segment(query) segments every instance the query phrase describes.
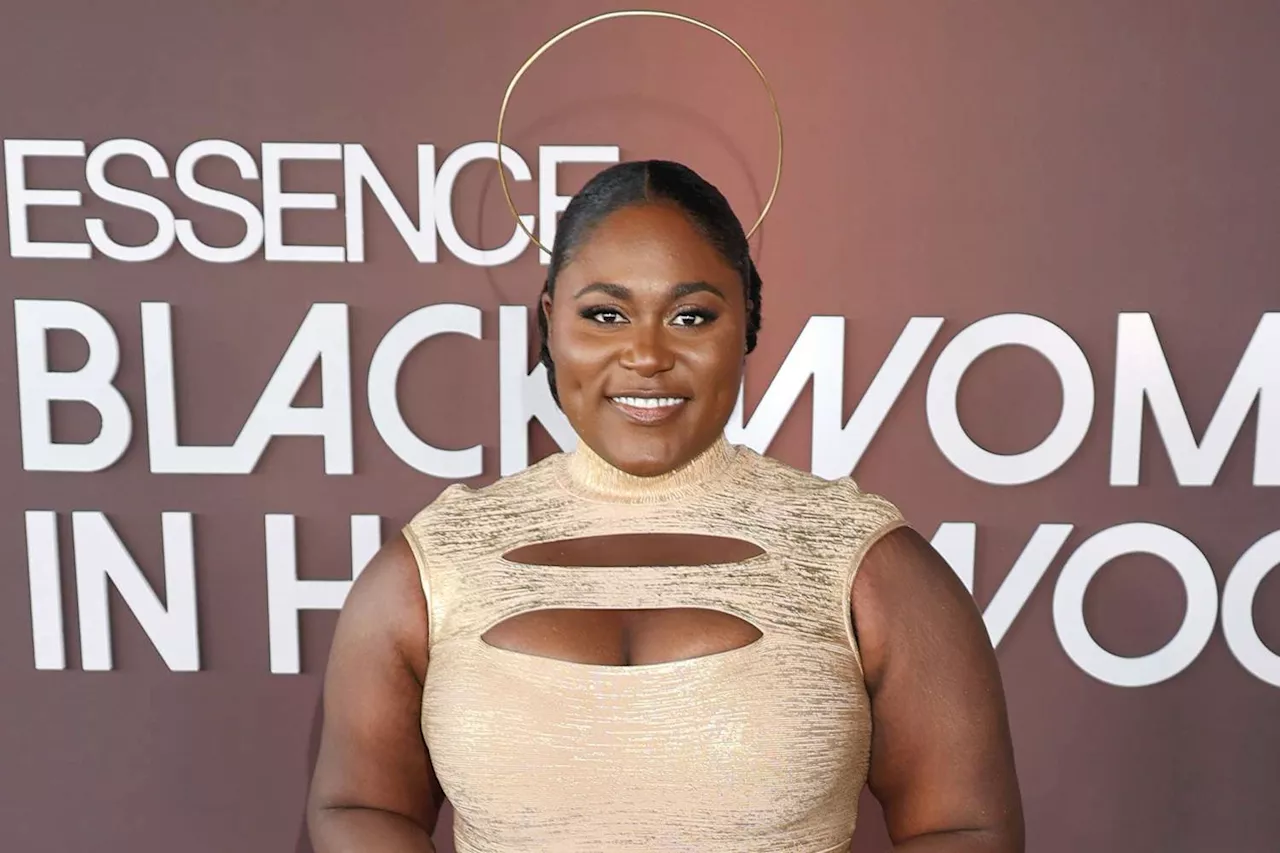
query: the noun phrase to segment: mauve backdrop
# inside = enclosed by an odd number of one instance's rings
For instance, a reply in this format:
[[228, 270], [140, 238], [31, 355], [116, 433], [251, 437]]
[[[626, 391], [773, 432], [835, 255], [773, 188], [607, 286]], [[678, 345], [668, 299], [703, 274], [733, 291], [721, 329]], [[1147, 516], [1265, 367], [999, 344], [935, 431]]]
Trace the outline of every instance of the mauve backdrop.
[[[774, 83], [787, 127], [783, 190], [755, 245], [764, 281], [764, 328], [746, 380], [749, 413], [812, 314], [846, 317], [846, 419], [911, 316], [944, 317], [943, 327], [854, 473], [862, 484], [895, 498], [927, 536], [943, 521], [977, 521], [976, 597], [985, 606], [1039, 523], [1064, 522], [1076, 527], [999, 646], [1033, 851], [1274, 851], [1280, 843], [1280, 689], [1245, 671], [1216, 628], [1204, 651], [1177, 677], [1145, 688], [1114, 687], [1086, 674], [1070, 660], [1054, 632], [1053, 585], [1065, 558], [1092, 533], [1123, 522], [1150, 521], [1178, 530], [1200, 546], [1221, 584], [1244, 550], [1280, 525], [1278, 490], [1251, 483], [1258, 416], [1251, 413], [1212, 487], [1180, 487], [1148, 415], [1139, 487], [1108, 485], [1117, 314], [1151, 312], [1196, 436], [1201, 436], [1263, 313], [1280, 310], [1280, 167], [1280, 6], [1263, 2], [673, 2], [670, 7], [726, 28], [755, 55]], [[494, 269], [469, 266], [441, 248], [437, 264], [419, 264], [366, 192], [366, 263], [201, 263], [177, 248], [151, 263], [0, 258], [4, 298], [79, 300], [106, 316], [121, 343], [118, 384], [133, 414], [133, 438], [119, 462], [97, 473], [23, 471], [12, 310], [0, 318], [0, 621], [0, 847], [7, 851], [309, 851], [302, 811], [316, 744], [321, 673], [336, 616], [323, 610], [302, 616], [302, 674], [270, 674], [263, 515], [296, 514], [300, 573], [313, 579], [350, 577], [349, 515], [380, 514], [386, 537], [449, 482], [414, 471], [387, 448], [370, 419], [365, 386], [372, 351], [394, 322], [422, 305], [457, 301], [483, 310], [483, 337], [428, 340], [406, 362], [399, 385], [405, 417], [420, 436], [444, 448], [484, 444], [485, 483], [498, 473], [498, 305], [534, 304], [544, 272], [532, 250]], [[0, 10], [0, 133], [5, 139], [146, 140], [173, 161], [192, 140], [228, 139], [258, 156], [262, 142], [351, 142], [363, 144], [416, 220], [417, 143], [435, 143], [438, 161], [461, 144], [493, 138], [498, 103], [511, 72], [551, 32], [613, 5], [599, 2], [460, 2], [84, 3], [3, 1]], [[512, 109], [508, 142], [536, 169], [539, 144], [619, 144], [624, 158], [665, 157], [687, 161], [724, 190], [746, 223], [753, 220], [772, 178], [773, 130], [765, 98], [741, 57], [708, 35], [664, 21], [612, 22], [564, 42], [526, 76]], [[1036, 314], [1064, 328], [1089, 357], [1098, 393], [1091, 428], [1077, 453], [1052, 477], [1004, 488], [966, 477], [940, 453], [924, 418], [927, 375], [944, 344], [971, 322], [1004, 312]], [[327, 477], [317, 438], [275, 438], [251, 476], [152, 474], [149, 467], [139, 303], [172, 304], [180, 434], [186, 444], [231, 444], [310, 304], [349, 304], [356, 473]], [[69, 512], [103, 511], [163, 598], [160, 512], [193, 513], [202, 671], [171, 672], [121, 599], [113, 594], [114, 671], [82, 671]], [[1022, 348], [984, 356], [964, 378], [959, 408], [968, 433], [991, 450], [1010, 454], [1036, 445], [1057, 420], [1062, 391], [1049, 365]], [[1176, 574], [1155, 557], [1117, 559], [1090, 586], [1085, 615], [1098, 642], [1121, 656], [1157, 650], [1176, 632], [1187, 604]], [[36, 671], [24, 512], [58, 512], [68, 668]], [[474, 244], [496, 247], [512, 232], [490, 163], [463, 171], [452, 197], [459, 231]], [[33, 210], [33, 238], [84, 242], [84, 217], [102, 216], [120, 243], [145, 243], [156, 230], [149, 217], [86, 195], [83, 207]], [[165, 200], [209, 242], [236, 243], [244, 228], [232, 215], [200, 207], [123, 157], [110, 176]], [[809, 465], [812, 391], [805, 390], [768, 452]], [[341, 211], [286, 213], [290, 243], [343, 243]], [[1252, 612], [1261, 640], [1280, 651], [1280, 571], [1261, 584]], [[86, 189], [83, 160], [30, 160], [28, 185]], [[343, 195], [341, 164], [289, 164], [287, 187]], [[88, 405], [54, 406], [54, 438], [88, 442], [99, 426]], [[878, 808], [865, 796], [857, 850], [888, 850]], [[261, 182], [240, 180], [226, 162], [209, 164], [208, 180], [261, 204]], [[88, 352], [74, 334], [50, 336], [52, 366], [73, 370]], [[562, 167], [565, 193], [598, 167]], [[516, 188], [522, 210], [537, 209], [533, 183]], [[299, 401], [319, 403], [319, 381], [312, 375]], [[436, 843], [452, 852], [447, 808]], [[535, 456], [553, 446], [535, 426]]]

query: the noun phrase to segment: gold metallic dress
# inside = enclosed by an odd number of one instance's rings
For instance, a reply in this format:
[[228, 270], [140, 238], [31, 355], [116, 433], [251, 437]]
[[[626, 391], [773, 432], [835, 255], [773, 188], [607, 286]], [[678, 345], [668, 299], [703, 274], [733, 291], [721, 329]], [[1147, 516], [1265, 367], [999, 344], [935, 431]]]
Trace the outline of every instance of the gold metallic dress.
[[[823, 853], [848, 849], [868, 768], [871, 719], [850, 617], [850, 591], [861, 557], [878, 536], [904, 523], [897, 509], [883, 498], [861, 491], [852, 480], [825, 481], [723, 440], [677, 472], [654, 478], [637, 478], [612, 467], [582, 443], [482, 489], [452, 485], [404, 528], [418, 561], [430, 613], [429, 663], [421, 710], [422, 729], [438, 778], [455, 811], [455, 841], [459, 853], [654, 851], [701, 853]], [[758, 628], [761, 638], [734, 650], [682, 660], [626, 666], [573, 662], [501, 649], [481, 639], [489, 628], [520, 613], [549, 608], [676, 608], [708, 608], [732, 614]], [[750, 541], [764, 553], [739, 562], [671, 567], [573, 567], [522, 564], [502, 555], [534, 543], [622, 533], [689, 533]]]

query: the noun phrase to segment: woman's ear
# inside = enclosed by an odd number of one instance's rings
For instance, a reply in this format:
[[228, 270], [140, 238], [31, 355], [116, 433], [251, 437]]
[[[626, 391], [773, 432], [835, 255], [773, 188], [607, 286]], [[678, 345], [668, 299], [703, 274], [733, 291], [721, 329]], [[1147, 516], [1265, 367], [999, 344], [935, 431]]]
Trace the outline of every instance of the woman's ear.
[[551, 328], [552, 298], [548, 292], [544, 290], [540, 297], [540, 308], [548, 341], [549, 341]]

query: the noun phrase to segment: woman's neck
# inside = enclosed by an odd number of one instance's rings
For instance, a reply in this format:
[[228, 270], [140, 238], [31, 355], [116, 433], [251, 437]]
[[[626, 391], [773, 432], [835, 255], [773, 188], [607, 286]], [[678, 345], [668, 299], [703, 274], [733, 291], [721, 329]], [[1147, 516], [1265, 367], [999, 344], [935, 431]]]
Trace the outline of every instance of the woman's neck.
[[567, 455], [565, 470], [568, 488], [590, 498], [635, 503], [654, 502], [673, 499], [699, 490], [726, 470], [736, 455], [736, 449], [720, 434], [712, 444], [688, 462], [668, 472], [649, 476], [631, 474], [613, 465], [580, 440], [575, 450]]

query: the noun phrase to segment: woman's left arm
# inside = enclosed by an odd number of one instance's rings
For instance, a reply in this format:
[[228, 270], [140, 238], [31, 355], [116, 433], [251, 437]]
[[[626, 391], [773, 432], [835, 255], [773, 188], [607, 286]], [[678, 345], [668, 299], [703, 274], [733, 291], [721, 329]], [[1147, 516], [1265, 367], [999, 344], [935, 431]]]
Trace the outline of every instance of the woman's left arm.
[[852, 614], [872, 710], [873, 730], [869, 787], [882, 805], [895, 853], [1024, 853], [1024, 823], [1001, 679], [989, 637], [972, 597], [940, 555], [914, 529], [902, 528], [887, 533], [869, 549], [855, 577], [852, 593]]

